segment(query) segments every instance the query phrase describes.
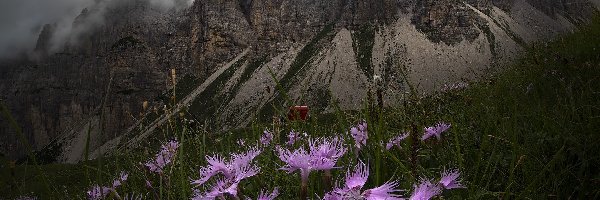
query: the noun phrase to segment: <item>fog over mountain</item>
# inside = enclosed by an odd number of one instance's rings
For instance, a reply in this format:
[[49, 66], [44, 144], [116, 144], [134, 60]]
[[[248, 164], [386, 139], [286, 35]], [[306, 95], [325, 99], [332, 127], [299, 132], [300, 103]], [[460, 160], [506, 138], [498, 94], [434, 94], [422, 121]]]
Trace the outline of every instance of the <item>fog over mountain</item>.
[[[19, 55], [28, 54], [35, 48], [38, 36], [46, 24], [50, 24], [54, 25], [53, 38], [51, 42], [50, 50], [57, 51], [71, 36], [87, 31], [87, 28], [101, 24], [103, 19], [102, 12], [97, 12], [96, 20], [88, 20], [89, 25], [82, 29], [73, 30], [73, 20], [80, 14], [84, 8], [93, 7], [100, 10], [104, 10], [107, 7], [123, 1], [113, 0], [11, 0], [4, 0], [0, 2], [0, 59], [5, 58], [12, 58]], [[194, 0], [140, 0], [150, 2], [152, 5], [162, 9], [176, 9], [188, 7]], [[128, 1], [140, 1], [138, 0], [125, 0]]]

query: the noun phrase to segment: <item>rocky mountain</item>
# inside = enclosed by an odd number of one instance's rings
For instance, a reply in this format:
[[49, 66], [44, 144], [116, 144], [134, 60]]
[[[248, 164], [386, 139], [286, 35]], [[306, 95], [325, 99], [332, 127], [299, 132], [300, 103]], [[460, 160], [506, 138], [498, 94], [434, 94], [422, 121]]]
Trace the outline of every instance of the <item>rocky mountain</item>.
[[[147, 0], [104, 0], [86, 9], [75, 19], [70, 37], [58, 49], [50, 45], [55, 27], [51, 24], [44, 26], [32, 57], [0, 61], [0, 96], [22, 129], [33, 149], [50, 152], [57, 162], [77, 162], [83, 159], [85, 147], [88, 143], [93, 157], [116, 148], [135, 145], [165, 123], [172, 112], [163, 112], [164, 107], [176, 100], [175, 111], [185, 110], [189, 117], [215, 131], [245, 126], [255, 119], [269, 121], [277, 110], [293, 104], [311, 105], [312, 112], [332, 112], [334, 102], [343, 109], [358, 109], [377, 87], [383, 91], [384, 106], [391, 106], [402, 100], [407, 81], [424, 92], [439, 90], [446, 85], [474, 79], [495, 66], [509, 63], [526, 44], [545, 40], [574, 30], [591, 18], [600, 6], [599, 0], [469, 0], [465, 1], [443, 0], [213, 0], [196, 1], [185, 9], [162, 9], [149, 4]], [[25, 155], [25, 147], [19, 143], [19, 133], [9, 126], [5, 118], [0, 118], [0, 152], [13, 159]], [[169, 98], [175, 81], [176, 99]]]

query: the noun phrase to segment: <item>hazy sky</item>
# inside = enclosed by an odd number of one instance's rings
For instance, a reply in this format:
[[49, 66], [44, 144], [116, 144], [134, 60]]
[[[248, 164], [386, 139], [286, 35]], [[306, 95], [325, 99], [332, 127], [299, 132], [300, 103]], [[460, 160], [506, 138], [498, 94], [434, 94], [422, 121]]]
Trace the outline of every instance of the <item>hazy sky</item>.
[[[64, 34], [69, 32], [74, 18], [80, 13], [83, 8], [93, 5], [101, 1], [128, 1], [126, 0], [0, 0], [0, 58], [12, 57], [20, 52], [27, 51], [34, 49], [39, 34], [44, 24], [51, 24], [56, 23], [58, 28], [57, 32]], [[154, 5], [166, 8], [171, 8], [183, 4], [191, 5], [194, 0], [146, 0]], [[97, 5], [105, 5], [109, 3], [105, 2]]]

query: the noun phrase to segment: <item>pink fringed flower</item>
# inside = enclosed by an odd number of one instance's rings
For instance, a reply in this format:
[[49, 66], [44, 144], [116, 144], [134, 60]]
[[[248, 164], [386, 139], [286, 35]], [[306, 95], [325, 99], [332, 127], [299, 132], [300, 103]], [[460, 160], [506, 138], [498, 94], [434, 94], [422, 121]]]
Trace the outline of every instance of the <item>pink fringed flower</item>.
[[366, 182], [368, 178], [369, 174], [368, 166], [363, 163], [364, 162], [359, 162], [355, 168], [353, 172], [348, 171], [346, 174], [344, 187], [335, 189], [325, 195], [324, 200], [334, 200], [357, 199], [377, 200], [381, 199], [392, 200], [397, 200], [402, 199], [400, 195], [394, 194], [396, 192], [402, 191], [397, 189], [396, 188], [398, 183], [394, 181], [387, 182], [381, 186], [363, 191], [361, 191]]
[[222, 174], [226, 180], [235, 181], [239, 181], [246, 178], [256, 175], [260, 170], [258, 166], [250, 164], [254, 158], [260, 154], [260, 150], [252, 149], [242, 154], [232, 154], [230, 162], [226, 162], [223, 157], [218, 155], [210, 156], [205, 157], [210, 165], [205, 166], [200, 169], [200, 178], [196, 180], [192, 181], [192, 184], [200, 185], [204, 183], [214, 176], [218, 174]]
[[232, 182], [227, 180], [222, 179], [217, 181], [215, 185], [207, 192], [203, 194], [201, 193], [197, 190], [194, 191], [194, 195], [191, 200], [213, 200], [216, 198], [223, 197], [228, 194], [232, 196], [237, 196], [237, 189], [239, 182], [240, 181], [236, 181]]
[[96, 185], [91, 188], [91, 189], [87, 191], [87, 198], [90, 200], [98, 200], [103, 199], [111, 193], [111, 188], [107, 187], [102, 187], [98, 185]]
[[432, 183], [431, 180], [426, 179], [422, 179], [418, 185], [414, 185], [414, 190], [410, 198], [410, 200], [428, 200], [438, 195], [442, 192], [440, 187], [437, 185]]
[[114, 192], [117, 197], [118, 195], [116, 192], [116, 188], [121, 185], [122, 185], [123, 182], [127, 180], [128, 176], [129, 175], [125, 172], [121, 172], [119, 177], [113, 181], [113, 185], [110, 187], [106, 187], [97, 185], [93, 186], [90, 190], [87, 191], [87, 195], [88, 199], [93, 200], [98, 200], [106, 198], [108, 195]]
[[278, 156], [282, 161], [286, 163], [286, 165], [279, 169], [284, 170], [289, 173], [293, 173], [294, 171], [299, 170], [301, 177], [303, 183], [308, 181], [308, 177], [310, 172], [317, 169], [324, 169], [328, 168], [330, 169], [334, 167], [335, 163], [330, 160], [324, 160], [317, 162], [313, 158], [304, 148], [297, 149], [294, 151], [287, 150], [277, 146]]
[[460, 172], [456, 169], [450, 169], [452, 170], [447, 170], [442, 173], [442, 176], [439, 182], [439, 183], [442, 187], [446, 189], [465, 188], [460, 182], [459, 178], [460, 176]]
[[127, 180], [128, 178], [128, 173], [124, 172], [121, 172], [118, 178], [113, 181], [113, 188], [115, 188], [121, 185], [122, 183], [123, 182]]
[[165, 166], [169, 164], [175, 156], [177, 151], [178, 146], [179, 148], [179, 143], [175, 140], [162, 144], [161, 148], [161, 152], [157, 153], [156, 158], [147, 162], [146, 162], [145, 166], [147, 166], [150, 171], [157, 173], [162, 173], [163, 170]]
[[336, 159], [336, 160], [342, 156], [346, 153], [346, 149], [343, 145], [344, 141], [337, 137], [332, 138], [324, 138], [313, 140], [309, 140], [310, 153], [313, 157], [317, 158]]
[[444, 122], [439, 122], [439, 123], [432, 127], [429, 127], [425, 128], [425, 133], [422, 137], [421, 140], [423, 140], [423, 141], [433, 136], [435, 136], [439, 141], [441, 138], [441, 134], [450, 128], [451, 126], [450, 124], [442, 123]]
[[294, 152], [277, 146], [277, 150], [279, 154], [279, 158], [287, 165], [281, 168], [281, 169], [291, 173], [297, 170], [300, 170], [302, 180], [307, 180], [310, 172], [314, 170], [328, 170], [334, 168], [338, 158], [345, 154], [346, 150], [343, 146], [343, 142], [338, 138], [320, 138], [322, 139], [309, 140], [309, 153], [303, 148], [296, 149]]
[[400, 146], [401, 141], [402, 141], [409, 136], [409, 133], [404, 133], [404, 134], [397, 136], [391, 139], [390, 140], [386, 145], [386, 149], [389, 150], [394, 146], [398, 146], [396, 147], [401, 148], [401, 144]]
[[238, 185], [242, 180], [256, 175], [261, 170], [258, 166], [251, 164], [254, 158], [260, 154], [260, 151], [256, 149], [252, 149], [242, 154], [232, 154], [231, 159], [227, 162], [220, 155], [208, 156], [206, 157], [209, 165], [205, 166], [200, 169], [200, 178], [196, 180], [192, 180], [192, 184], [201, 185], [208, 181], [212, 177], [222, 173], [223, 178], [218, 180], [211, 190], [203, 194], [198, 191], [195, 191], [195, 196], [191, 199], [213, 199], [228, 194], [235, 197], [237, 194]]
[[257, 199], [258, 200], [273, 200], [279, 195], [279, 191], [278, 188], [276, 188], [271, 192], [273, 193], [267, 194], [269, 195], [265, 194], [262, 190], [261, 192]]

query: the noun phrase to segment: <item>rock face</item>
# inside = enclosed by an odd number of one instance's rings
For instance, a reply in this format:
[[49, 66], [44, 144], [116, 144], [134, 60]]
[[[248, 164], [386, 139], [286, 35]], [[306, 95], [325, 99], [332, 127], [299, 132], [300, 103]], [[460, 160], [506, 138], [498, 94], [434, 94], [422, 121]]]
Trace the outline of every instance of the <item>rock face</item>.
[[[244, 126], [256, 118], [266, 120], [276, 114], [272, 106], [282, 108], [294, 104], [308, 104], [318, 112], [330, 112], [335, 101], [345, 109], [357, 109], [376, 87], [382, 88], [386, 107], [400, 101], [407, 80], [425, 91], [439, 90], [444, 85], [472, 78], [495, 63], [508, 63], [524, 44], [570, 31], [590, 18], [599, 4], [585, 0], [564, 1], [554, 0], [470, 0], [466, 1], [434, 0], [274, 0], [264, 1], [242, 0], [213, 0], [197, 1], [186, 9], [161, 9], [143, 0], [111, 1], [107, 0], [84, 10], [74, 21], [72, 34], [57, 48], [49, 45], [54, 38], [52, 25], [45, 25], [36, 44], [35, 59], [0, 60], [0, 95], [21, 127], [29, 143], [37, 150], [53, 147], [58, 151], [55, 162], [76, 162], [81, 160], [89, 133], [90, 149], [101, 153], [120, 144], [123, 133], [139, 138], [151, 129], [138, 132], [139, 119], [149, 110], [160, 110], [165, 103], [164, 92], [172, 88], [171, 69], [175, 69], [178, 83], [196, 88], [196, 92], [181, 94], [196, 119], [211, 119], [212, 128], [224, 129]], [[12, 159], [25, 155], [25, 148], [19, 141], [17, 132], [8, 126], [6, 119], [0, 117], [0, 151]], [[287, 102], [273, 80], [273, 75], [294, 102]], [[373, 76], [383, 77], [379, 86], [373, 80]], [[401, 72], [408, 72], [408, 80], [401, 79]], [[160, 126], [161, 115], [151, 123]], [[144, 101], [150, 102], [148, 109], [141, 106]]]

